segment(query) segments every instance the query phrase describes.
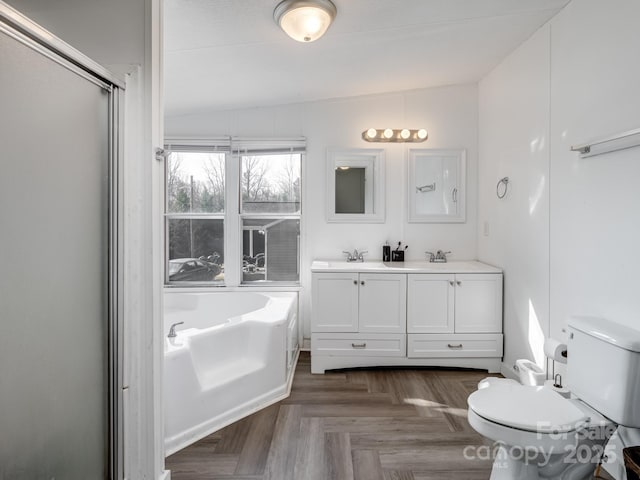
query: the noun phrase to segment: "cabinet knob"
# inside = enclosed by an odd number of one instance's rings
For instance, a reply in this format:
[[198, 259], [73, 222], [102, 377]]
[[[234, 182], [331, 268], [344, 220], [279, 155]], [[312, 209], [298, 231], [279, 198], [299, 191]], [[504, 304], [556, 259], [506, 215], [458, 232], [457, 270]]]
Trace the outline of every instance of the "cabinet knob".
[[353, 280], [353, 284], [356, 285], [358, 284], [358, 281], [357, 280]]
[[454, 281], [450, 281], [449, 284], [450, 282], [450, 286], [454, 286]]
[[366, 348], [366, 341], [365, 343], [357, 344], [353, 343], [351, 344], [352, 348], [357, 349], [361, 349]]
[[363, 285], [365, 285], [365, 281], [361, 281], [361, 283], [360, 281], [361, 285], [365, 286]]
[[462, 282], [460, 281], [456, 281], [456, 283], [459, 287], [460, 286]]
[[454, 345], [450, 344], [447, 344], [448, 348], [453, 349], [462, 349], [463, 347], [463, 345], [461, 344]]

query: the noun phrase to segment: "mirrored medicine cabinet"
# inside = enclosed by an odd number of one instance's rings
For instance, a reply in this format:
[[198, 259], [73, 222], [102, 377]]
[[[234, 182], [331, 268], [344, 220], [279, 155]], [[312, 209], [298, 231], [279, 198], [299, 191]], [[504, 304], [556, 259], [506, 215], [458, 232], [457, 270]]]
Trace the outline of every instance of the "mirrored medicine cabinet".
[[408, 157], [408, 222], [413, 223], [464, 223], [466, 219], [465, 215], [466, 171], [466, 151], [462, 149], [410, 149]]
[[357, 223], [383, 223], [385, 219], [384, 160], [384, 149], [337, 149], [333, 148], [327, 150], [327, 222]]

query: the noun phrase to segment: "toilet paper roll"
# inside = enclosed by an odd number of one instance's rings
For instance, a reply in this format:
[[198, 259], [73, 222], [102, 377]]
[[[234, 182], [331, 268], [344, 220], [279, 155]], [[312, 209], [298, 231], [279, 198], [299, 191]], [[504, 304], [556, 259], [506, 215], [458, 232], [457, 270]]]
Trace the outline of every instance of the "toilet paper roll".
[[547, 357], [551, 359], [560, 363], [566, 364], [567, 362], [566, 351], [567, 353], [567, 345], [556, 340], [552, 338], [547, 338], [544, 343], [544, 352]]
[[566, 398], [570, 398], [571, 396], [571, 391], [568, 389], [564, 387], [560, 388], [555, 387], [554, 384], [554, 380], [546, 380], [544, 386], [545, 388], [549, 388]]

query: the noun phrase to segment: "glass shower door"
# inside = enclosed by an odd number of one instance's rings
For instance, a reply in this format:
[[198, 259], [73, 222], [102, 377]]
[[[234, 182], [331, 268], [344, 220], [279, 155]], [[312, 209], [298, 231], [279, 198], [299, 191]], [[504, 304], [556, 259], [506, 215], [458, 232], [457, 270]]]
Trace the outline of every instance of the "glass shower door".
[[41, 48], [35, 48], [0, 22], [0, 479], [102, 479], [111, 476], [110, 421], [110, 280], [110, 88], [91, 80]]

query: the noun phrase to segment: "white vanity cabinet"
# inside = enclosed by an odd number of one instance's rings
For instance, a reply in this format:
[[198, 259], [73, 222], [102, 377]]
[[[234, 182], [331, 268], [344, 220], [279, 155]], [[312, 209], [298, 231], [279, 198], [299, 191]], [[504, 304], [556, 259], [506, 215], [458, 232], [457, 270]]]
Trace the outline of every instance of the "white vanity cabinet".
[[314, 261], [312, 265], [311, 340], [311, 373], [323, 373], [328, 369], [371, 366], [444, 366], [478, 368], [499, 372], [502, 355], [502, 273], [499, 269], [477, 262], [452, 262], [448, 264], [430, 264], [426, 262], [357, 263]]
[[406, 275], [399, 274], [365, 273], [316, 273], [312, 279], [312, 332], [406, 333]]
[[408, 274], [408, 286], [407, 329], [408, 333], [502, 333], [502, 274]]
[[[330, 359], [347, 358], [360, 363], [364, 357], [406, 357], [406, 274], [366, 273], [353, 273], [332, 272], [330, 273], [313, 273], [312, 281], [312, 357]], [[312, 366], [312, 373], [323, 373], [326, 368], [318, 367], [317, 361]], [[370, 364], [370, 360], [364, 360], [365, 364]]]
[[408, 274], [407, 322], [408, 342], [407, 350], [409, 358], [494, 358], [502, 356], [502, 273], [457, 273], [455, 274]]

